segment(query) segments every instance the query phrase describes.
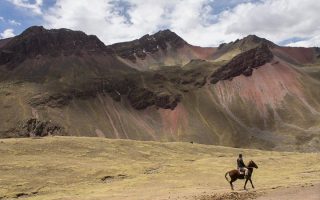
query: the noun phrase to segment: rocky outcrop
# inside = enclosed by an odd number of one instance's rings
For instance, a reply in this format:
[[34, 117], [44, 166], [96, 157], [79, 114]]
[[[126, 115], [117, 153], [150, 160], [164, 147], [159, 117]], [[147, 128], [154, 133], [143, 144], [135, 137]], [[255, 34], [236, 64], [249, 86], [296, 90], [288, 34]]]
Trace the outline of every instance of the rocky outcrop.
[[155, 99], [156, 95], [151, 91], [145, 88], [134, 88], [128, 95], [128, 99], [133, 107], [139, 110], [144, 109], [150, 106], [155, 104]]
[[45, 105], [53, 108], [60, 107], [64, 106], [68, 104], [71, 99], [72, 101], [72, 96], [67, 94], [57, 93], [55, 94], [50, 94], [52, 95], [46, 94], [42, 95], [38, 95], [34, 97], [29, 100], [29, 103], [32, 107], [43, 106]]
[[64, 131], [64, 128], [57, 123], [53, 122], [50, 119], [49, 121], [45, 120], [40, 120], [33, 118], [31, 118], [24, 121], [19, 122], [16, 127], [9, 130], [3, 133], [1, 133], [1, 137], [3, 138], [20, 137], [42, 137], [52, 135], [66, 135]]
[[74, 31], [67, 29], [54, 29], [48, 30], [40, 26], [35, 26], [27, 29], [21, 34], [13, 38], [9, 41], [4, 44], [0, 50], [0, 65], [9, 64], [11, 68], [28, 58], [35, 58], [38, 56], [42, 56], [46, 55], [53, 56], [58, 56], [62, 55], [66, 56], [73, 55], [82, 56], [83, 54], [112, 53], [112, 50], [104, 45], [96, 36], [92, 35], [87, 35], [80, 31]]
[[39, 136], [41, 137], [51, 135], [61, 135], [63, 132], [63, 128], [56, 123], [49, 121], [43, 121], [36, 119], [32, 118], [24, 122], [22, 125], [20, 134], [21, 134], [24, 136], [34, 137], [35, 136]]
[[165, 93], [161, 93], [157, 94], [147, 89], [143, 88], [136, 88], [129, 93], [128, 98], [131, 104], [134, 108], [139, 110], [144, 109], [150, 106], [154, 105], [159, 108], [168, 109], [169, 109], [173, 110], [181, 99], [180, 95]]
[[124, 98], [128, 99], [132, 107], [139, 110], [144, 109], [150, 106], [155, 106], [160, 108], [169, 109], [174, 109], [177, 105], [180, 100], [180, 95], [167, 92], [159, 92], [151, 91], [150, 89], [139, 86], [139, 83], [133, 80], [126, 78], [120, 79], [103, 79], [95, 81], [80, 89], [71, 89], [63, 91], [59, 93], [47, 94], [49, 93], [34, 96], [29, 100], [29, 104], [33, 107], [40, 107], [47, 106], [53, 108], [57, 108], [62, 107], [67, 105], [74, 99], [86, 99], [93, 98], [100, 94], [103, 95], [109, 95], [114, 101], [120, 102]]
[[166, 109], [170, 109], [173, 110], [178, 104], [181, 100], [181, 95], [174, 95], [163, 93], [165, 94], [158, 94], [155, 99], [155, 105], [158, 107]]
[[246, 76], [250, 76], [252, 73], [253, 69], [263, 65], [272, 60], [273, 56], [272, 52], [269, 49], [267, 45], [261, 45], [256, 48], [252, 49], [240, 54], [233, 58], [230, 62], [216, 70], [211, 76], [211, 83], [215, 84], [216, 83], [221, 80], [224, 80], [231, 79], [242, 74]]
[[165, 31], [160, 31], [156, 33], [153, 35], [148, 35], [148, 34], [144, 36], [139, 39], [129, 42], [126, 42], [114, 44], [110, 46], [116, 53], [118, 55], [123, 58], [131, 60], [133, 62], [135, 62], [137, 57], [144, 60], [148, 53], [152, 54], [157, 52], [161, 50], [166, 50], [170, 44], [171, 49], [172, 48], [177, 49], [183, 47], [186, 43], [183, 39], [173, 32], [169, 30], [163, 30]]

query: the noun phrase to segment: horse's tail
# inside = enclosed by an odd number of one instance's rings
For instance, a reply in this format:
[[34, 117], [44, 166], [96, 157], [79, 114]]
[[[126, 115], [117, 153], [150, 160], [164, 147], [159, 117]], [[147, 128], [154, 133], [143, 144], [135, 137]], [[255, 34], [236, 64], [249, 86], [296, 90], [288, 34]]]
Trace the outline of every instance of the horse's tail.
[[228, 179], [227, 174], [228, 176], [229, 172], [226, 172], [225, 177], [228, 182], [230, 182]]

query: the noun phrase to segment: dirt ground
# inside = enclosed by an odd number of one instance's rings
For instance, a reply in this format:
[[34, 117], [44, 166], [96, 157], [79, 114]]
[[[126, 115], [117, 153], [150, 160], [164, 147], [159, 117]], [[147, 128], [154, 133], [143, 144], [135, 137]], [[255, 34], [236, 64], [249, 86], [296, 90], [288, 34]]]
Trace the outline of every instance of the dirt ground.
[[[259, 200], [274, 199], [292, 199], [301, 197], [305, 200], [317, 199], [320, 180], [320, 153], [298, 153], [267, 151], [232, 148], [218, 146], [183, 143], [171, 143], [149, 142], [126, 140], [112, 140], [101, 138], [60, 137], [49, 137], [38, 139], [0, 139], [0, 199], [57, 200], [160, 200], [241, 200], [258, 198]], [[243, 190], [244, 180], [235, 181], [235, 191], [232, 192], [224, 176], [227, 171], [235, 168], [235, 161], [239, 152], [244, 154], [245, 163], [251, 159], [255, 161], [259, 167], [254, 173], [253, 179], [256, 189], [252, 189], [248, 185], [248, 191]]]
[[269, 192], [264, 195], [260, 196], [257, 200], [320, 200], [320, 184], [310, 184], [310, 185], [285, 188], [279, 188]]
[[320, 200], [320, 184], [302, 184], [304, 185], [286, 187], [282, 187], [264, 190], [245, 191], [229, 192], [223, 192], [212, 194], [205, 194], [193, 197], [194, 200], [249, 200], [253, 199], [258, 200]]

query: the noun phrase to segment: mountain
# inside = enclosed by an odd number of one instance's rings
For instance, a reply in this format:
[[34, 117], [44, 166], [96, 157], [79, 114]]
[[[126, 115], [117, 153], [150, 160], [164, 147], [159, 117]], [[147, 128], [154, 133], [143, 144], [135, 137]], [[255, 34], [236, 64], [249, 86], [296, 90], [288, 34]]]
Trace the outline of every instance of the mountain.
[[214, 59], [217, 60], [222, 60], [222, 61], [226, 60], [230, 60], [230, 59], [238, 54], [256, 47], [260, 45], [265, 45], [269, 47], [269, 48], [273, 48], [277, 46], [273, 43], [263, 38], [259, 38], [258, 36], [254, 35], [247, 35], [249, 36], [242, 38], [244, 39], [239, 39], [233, 42], [227, 43], [229, 44], [224, 43], [220, 45], [219, 46], [216, 53], [215, 52]]
[[[4, 80], [19, 79], [40, 82], [56, 81], [68, 83], [80, 78], [83, 79], [95, 78], [98, 74], [107, 74], [111, 71], [134, 71], [134, 70], [116, 59], [112, 50], [104, 45], [96, 36], [89, 36], [82, 32], [78, 31], [73, 31], [66, 29], [57, 29], [47, 30], [42, 27], [35, 27], [27, 28], [22, 34], [10, 39], [1, 47], [0, 58], [1, 70], [5, 71], [0, 75], [0, 79]], [[71, 73], [79, 73], [79, 70], [90, 71], [83, 77]], [[108, 68], [103, 67], [103, 65], [108, 65]]]
[[268, 46], [275, 55], [287, 61], [296, 65], [310, 64], [316, 62], [319, 57], [320, 53], [319, 52], [319, 48], [314, 48], [292, 47], [285, 47], [279, 46], [268, 40], [259, 37], [255, 35], [251, 35], [227, 44], [222, 44], [218, 47], [217, 51], [214, 55], [214, 60], [229, 60], [238, 54], [256, 47], [262, 44]]
[[188, 63], [192, 59], [205, 59], [211, 56], [215, 52], [216, 48], [203, 48], [195, 46], [189, 44], [176, 34], [168, 30], [164, 30], [158, 32], [153, 35], [146, 35], [138, 39], [133, 41], [114, 44], [110, 46], [116, 53], [119, 57], [126, 61], [127, 64], [139, 70], [143, 71], [151, 69], [158, 69], [162, 66], [175, 65], [183, 65]]
[[56, 135], [89, 136], [143, 140], [168, 141], [184, 141], [237, 147], [282, 150], [320, 151], [320, 93], [318, 89], [320, 85], [319, 48], [309, 48], [281, 47], [265, 39], [252, 35], [228, 44], [223, 44], [216, 48], [204, 48], [191, 45], [169, 30], [160, 31], [152, 35], [146, 35], [137, 40], [105, 46], [96, 36], [89, 36], [82, 32], [65, 29], [56, 29], [48, 30], [42, 27], [31, 27], [12, 39], [0, 40], [0, 109], [0, 137], [22, 137]]

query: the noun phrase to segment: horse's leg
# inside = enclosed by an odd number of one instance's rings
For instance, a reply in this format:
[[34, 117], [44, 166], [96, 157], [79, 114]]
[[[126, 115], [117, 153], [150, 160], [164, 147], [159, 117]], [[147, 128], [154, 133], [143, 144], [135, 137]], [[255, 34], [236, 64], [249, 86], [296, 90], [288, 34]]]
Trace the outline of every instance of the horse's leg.
[[232, 182], [231, 181], [229, 182], [232, 190], [234, 190]]
[[233, 190], [234, 190], [233, 184], [232, 183], [236, 180], [232, 179], [231, 179], [230, 183], [232, 191]]
[[252, 186], [253, 189], [254, 187], [254, 186], [252, 182], [251, 178], [249, 179]]
[[248, 177], [245, 182], [244, 189], [245, 191], [246, 189], [246, 185], [248, 181]]
[[[228, 171], [225, 175], [226, 180], [227, 180], [230, 185], [232, 190], [234, 190], [233, 187], [233, 183], [232, 185], [233, 179], [233, 177], [231, 177]], [[230, 181], [228, 180], [227, 175], [229, 175], [231, 179]]]
[[[232, 179], [228, 171], [225, 175], [225, 177], [227, 181], [230, 185], [232, 190], [233, 190], [233, 186], [231, 180], [232, 182]], [[227, 175], [229, 175], [231, 179], [230, 181], [228, 180]]]

